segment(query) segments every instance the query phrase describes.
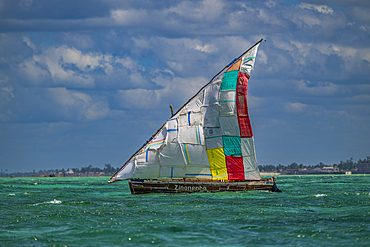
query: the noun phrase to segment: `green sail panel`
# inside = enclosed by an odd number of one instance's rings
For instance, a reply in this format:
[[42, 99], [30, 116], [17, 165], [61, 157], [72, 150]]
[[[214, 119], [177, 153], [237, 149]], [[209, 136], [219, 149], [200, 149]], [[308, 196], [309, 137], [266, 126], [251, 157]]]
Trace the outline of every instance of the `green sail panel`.
[[239, 70], [234, 70], [236, 71], [232, 71], [226, 72], [224, 73], [221, 85], [220, 91], [234, 90], [234, 91], [236, 90], [238, 75]]
[[223, 146], [225, 155], [230, 156], [242, 156], [241, 145], [241, 141], [240, 137], [236, 136], [222, 136]]

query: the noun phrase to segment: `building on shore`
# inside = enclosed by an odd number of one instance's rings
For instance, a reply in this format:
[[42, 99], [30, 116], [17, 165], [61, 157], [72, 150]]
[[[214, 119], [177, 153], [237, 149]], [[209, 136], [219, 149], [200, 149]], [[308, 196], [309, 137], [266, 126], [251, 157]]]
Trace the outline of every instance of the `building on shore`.
[[289, 169], [282, 171], [281, 170], [281, 175], [310, 175], [329, 174], [345, 174], [345, 171], [341, 171], [338, 167], [328, 166], [329, 167], [315, 168], [310, 170], [310, 169], [303, 168], [305, 169]]

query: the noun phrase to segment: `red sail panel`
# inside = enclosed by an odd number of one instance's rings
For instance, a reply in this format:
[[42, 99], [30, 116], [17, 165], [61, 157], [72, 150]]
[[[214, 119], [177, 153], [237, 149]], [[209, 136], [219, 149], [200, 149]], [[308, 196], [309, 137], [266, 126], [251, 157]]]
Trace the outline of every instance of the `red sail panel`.
[[237, 115], [240, 116], [248, 116], [247, 97], [247, 89], [249, 77], [249, 75], [244, 74], [240, 72], [238, 74], [238, 81], [236, 89], [237, 98], [236, 96], [237, 108]]
[[225, 156], [226, 162], [227, 170], [229, 177], [230, 180], [244, 180], [244, 174], [243, 157], [239, 156]]
[[252, 128], [251, 125], [249, 117], [247, 102], [247, 89], [249, 77], [250, 76], [240, 72], [239, 71], [238, 77], [238, 81], [236, 91], [237, 96], [236, 99], [237, 109], [238, 123], [239, 121], [240, 137], [243, 138], [249, 138], [253, 136]]
[[244, 172], [243, 159], [243, 157], [241, 156], [229, 156], [225, 155], [227, 170], [229, 172]]

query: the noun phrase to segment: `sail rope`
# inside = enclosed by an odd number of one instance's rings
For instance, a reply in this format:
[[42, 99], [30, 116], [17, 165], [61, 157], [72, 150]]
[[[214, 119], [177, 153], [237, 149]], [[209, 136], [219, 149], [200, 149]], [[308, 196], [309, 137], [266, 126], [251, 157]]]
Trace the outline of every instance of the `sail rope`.
[[[213, 82], [214, 79], [223, 72], [223, 71], [231, 66], [249, 51], [264, 40], [262, 37], [261, 39], [238, 57], [236, 58], [227, 65], [215, 75], [213, 77], [210, 81], [206, 84], [192, 97], [182, 106], [171, 116], [171, 118], [175, 115], [181, 110], [193, 99], [206, 87]], [[166, 121], [147, 141], [131, 156], [130, 157], [111, 177], [111, 179], [116, 176], [117, 173], [123, 169], [132, 158], [154, 138], [165, 125], [168, 122]], [[113, 182], [115, 181], [111, 181], [109, 182]]]

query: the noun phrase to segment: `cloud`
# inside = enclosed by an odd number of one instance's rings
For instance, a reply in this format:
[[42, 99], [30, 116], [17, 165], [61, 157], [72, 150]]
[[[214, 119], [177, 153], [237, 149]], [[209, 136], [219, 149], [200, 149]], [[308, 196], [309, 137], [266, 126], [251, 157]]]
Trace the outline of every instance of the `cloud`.
[[307, 3], [318, 4], [322, 4], [334, 6], [369, 6], [370, 4], [367, 0], [306, 0], [303, 2]]
[[296, 82], [296, 85], [299, 91], [305, 94], [316, 96], [331, 95], [338, 93], [339, 89], [339, 86], [331, 82], [320, 82], [316, 85], [314, 87], [310, 87], [310, 82], [308, 81], [302, 81], [302, 80]]
[[139, 89], [132, 89], [128, 90], [118, 90], [118, 93], [121, 98], [122, 102], [121, 103], [121, 107], [128, 109], [131, 108], [138, 108], [149, 109], [156, 108], [160, 102], [161, 100], [160, 94], [159, 92], [155, 90]]
[[94, 120], [99, 119], [105, 117], [109, 114], [109, 107], [106, 99], [97, 97], [94, 98], [90, 95], [65, 89], [67, 88], [49, 88], [48, 91], [51, 97], [56, 104], [56, 109], [61, 112], [66, 120], [75, 121], [75, 119], [82, 121]]
[[60, 35], [59, 34], [57, 39], [59, 43], [64, 44], [69, 44], [70, 46], [75, 48], [79, 50], [96, 49], [97, 45], [97, 41], [91, 36], [86, 34], [74, 33], [67, 32]]
[[285, 104], [285, 109], [289, 112], [296, 113], [300, 113], [305, 111], [308, 107], [308, 105], [297, 102], [291, 103], [289, 102]]
[[368, 7], [354, 7], [352, 8], [351, 8], [350, 12], [352, 16], [355, 20], [364, 22], [368, 24], [370, 23], [370, 18], [368, 12], [369, 14], [370, 8]]
[[102, 57], [100, 56], [89, 54], [83, 54], [79, 51], [73, 48], [70, 48], [66, 46], [60, 47], [51, 47], [44, 49], [40, 55], [36, 55], [20, 64], [21, 71], [27, 76], [33, 78], [34, 83], [39, 83], [46, 80], [49, 74], [53, 84], [67, 84], [72, 86], [85, 88], [84, 87], [90, 88], [94, 86], [94, 80], [87, 72], [92, 71], [101, 64]]
[[161, 71], [157, 71], [156, 76], [151, 80], [161, 87], [158, 89], [145, 89], [145, 88], [125, 90], [118, 90], [118, 98], [117, 100], [123, 109], [155, 109], [159, 107], [164, 108], [171, 104], [176, 108], [180, 107], [192, 97], [201, 87], [207, 83], [207, 80], [201, 77], [194, 77], [184, 78], [164, 76]]
[[187, 19], [193, 21], [209, 21], [217, 19], [223, 12], [225, 5], [223, 1], [219, 0], [204, 0], [199, 2], [183, 1], [177, 5], [173, 7], [171, 7], [164, 11], [164, 12], [177, 14], [181, 19]]
[[137, 10], [133, 9], [131, 10], [112, 10], [111, 12], [111, 16], [118, 24], [123, 25], [134, 25], [147, 22], [147, 19], [148, 15], [146, 11], [147, 10]]
[[36, 54], [19, 64], [17, 69], [24, 78], [29, 78], [33, 85], [54, 86], [66, 86], [74, 88], [95, 88], [97, 83], [104, 83], [103, 87], [107, 87], [112, 82], [108, 80], [108, 82], [102, 82], [103, 78], [113, 78], [117, 75], [121, 75], [121, 79], [127, 79], [127, 82], [121, 84], [128, 85], [131, 83], [136, 86], [143, 86], [147, 85], [146, 79], [140, 74], [144, 69], [135, 62], [129, 57], [115, 57], [110, 54], [103, 54], [99, 52], [83, 52], [75, 48], [64, 45], [57, 47], [49, 47], [43, 48], [39, 54]]
[[4, 72], [8, 72], [7, 68], [8, 69], [13, 65], [20, 63], [33, 54], [34, 52], [33, 48], [27, 45], [26, 40], [27, 40], [25, 36], [17, 33], [10, 34], [0, 33], [0, 70]]
[[34, 50], [36, 49], [35, 45], [33, 44], [29, 37], [25, 36], [23, 36], [23, 41], [30, 47]]
[[334, 15], [334, 10], [330, 7], [326, 5], [316, 5], [304, 3], [302, 3], [297, 6], [302, 9], [306, 9], [315, 10], [321, 13], [328, 14]]

